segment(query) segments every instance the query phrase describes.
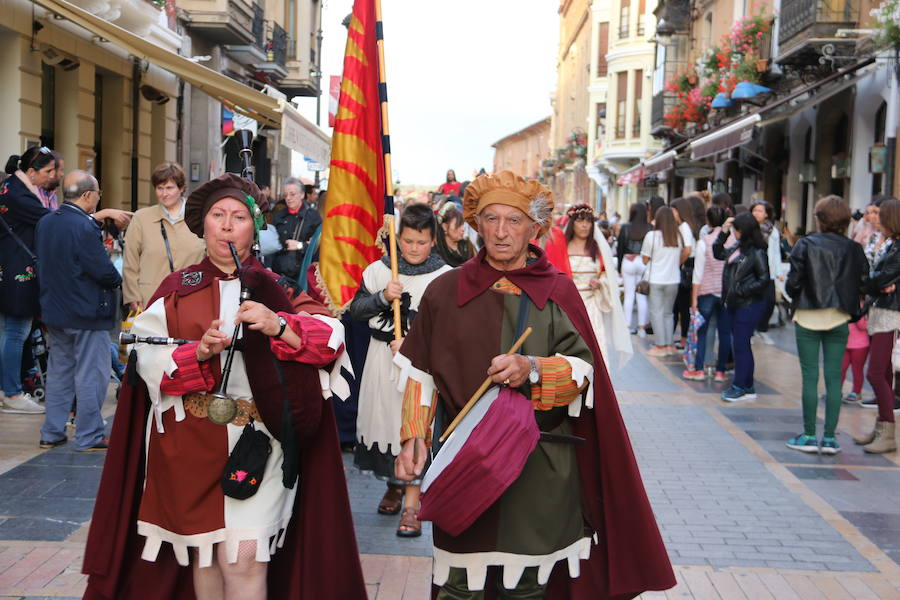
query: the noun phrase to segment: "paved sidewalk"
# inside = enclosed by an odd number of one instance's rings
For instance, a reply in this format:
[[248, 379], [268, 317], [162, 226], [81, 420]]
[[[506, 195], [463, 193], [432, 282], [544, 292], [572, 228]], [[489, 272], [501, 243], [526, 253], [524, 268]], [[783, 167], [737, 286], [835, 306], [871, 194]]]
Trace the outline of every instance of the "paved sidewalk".
[[[778, 346], [755, 344], [759, 400], [728, 406], [718, 400], [719, 384], [686, 382], [680, 379], [681, 364], [676, 358], [652, 359], [639, 352], [623, 369], [613, 374], [622, 410], [662, 532], [676, 568], [679, 586], [664, 593], [647, 593], [642, 598], [799, 599], [900, 599], [900, 458], [896, 455], [868, 456], [853, 444], [849, 436], [870, 426], [875, 412], [854, 406], [843, 408], [838, 435], [844, 451], [836, 457], [808, 455], [786, 449], [783, 441], [800, 431], [799, 368], [790, 347], [790, 333], [781, 331]], [[84, 541], [103, 456], [78, 454], [65, 447], [43, 452], [35, 448], [41, 417], [0, 414], [0, 598], [78, 598], [85, 584], [80, 572]], [[429, 528], [419, 540], [399, 539], [395, 533], [398, 518], [379, 515], [374, 511], [385, 484], [352, 468], [349, 454], [344, 457], [366, 582], [372, 600], [421, 600], [428, 597], [431, 564]], [[115, 411], [112, 398], [106, 411]]]

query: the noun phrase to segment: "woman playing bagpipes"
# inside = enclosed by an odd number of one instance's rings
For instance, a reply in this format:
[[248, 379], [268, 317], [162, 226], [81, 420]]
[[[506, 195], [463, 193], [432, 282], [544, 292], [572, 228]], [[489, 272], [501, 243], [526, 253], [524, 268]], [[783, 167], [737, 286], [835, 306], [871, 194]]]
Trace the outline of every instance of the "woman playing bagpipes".
[[345, 361], [342, 325], [303, 293], [291, 300], [269, 272], [250, 253], [262, 221], [260, 189], [250, 181], [228, 173], [201, 186], [187, 200], [185, 220], [192, 231], [206, 240], [207, 259], [167, 276], [133, 326], [133, 335], [194, 340], [180, 345], [136, 343], [130, 383], [123, 384], [85, 555], [84, 571], [90, 576], [85, 598], [197, 599], [232, 598], [365, 598], [330, 398], [349, 391], [339, 375]]

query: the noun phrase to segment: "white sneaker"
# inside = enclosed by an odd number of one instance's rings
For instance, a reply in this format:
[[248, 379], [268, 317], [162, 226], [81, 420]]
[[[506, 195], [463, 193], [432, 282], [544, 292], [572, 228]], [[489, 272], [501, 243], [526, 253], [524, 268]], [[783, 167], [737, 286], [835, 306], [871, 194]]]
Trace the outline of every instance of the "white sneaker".
[[645, 339], [647, 336], [646, 329], [642, 327], [639, 327], [638, 330], [637, 334], [640, 339]]
[[30, 394], [24, 393], [15, 398], [5, 397], [4, 402], [3, 409], [0, 409], [3, 413], [20, 414], [41, 414], [45, 413], [45, 408], [34, 401]]
[[759, 337], [765, 344], [770, 345], [774, 345], [774, 341], [768, 333], [766, 332], [759, 331], [757, 333]]

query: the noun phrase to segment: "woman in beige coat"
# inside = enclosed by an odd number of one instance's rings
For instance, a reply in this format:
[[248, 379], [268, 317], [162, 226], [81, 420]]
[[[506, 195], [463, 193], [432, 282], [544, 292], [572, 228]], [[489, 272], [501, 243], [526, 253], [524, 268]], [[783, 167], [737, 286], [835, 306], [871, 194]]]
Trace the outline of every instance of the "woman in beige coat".
[[123, 286], [123, 301], [132, 310], [139, 311], [144, 309], [148, 301], [163, 279], [170, 273], [201, 261], [206, 253], [203, 240], [190, 231], [184, 220], [184, 209], [185, 173], [179, 164], [167, 162], [161, 164], [154, 169], [150, 179], [160, 204], [139, 209], [135, 214], [125, 236]]

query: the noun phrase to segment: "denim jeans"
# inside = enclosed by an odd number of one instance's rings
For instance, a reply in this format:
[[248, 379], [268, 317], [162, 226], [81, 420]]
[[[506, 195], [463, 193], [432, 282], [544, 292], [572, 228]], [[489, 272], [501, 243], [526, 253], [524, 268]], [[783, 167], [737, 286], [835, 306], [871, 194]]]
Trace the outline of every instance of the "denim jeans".
[[111, 375], [109, 336], [107, 331], [63, 329], [48, 327], [48, 340], [50, 348], [46, 392], [46, 418], [41, 430], [41, 439], [51, 442], [62, 440], [67, 436], [65, 428], [72, 405], [72, 398], [77, 396], [75, 447], [81, 449], [93, 447], [106, 437], [101, 411]]
[[22, 392], [21, 366], [24, 343], [31, 329], [32, 318], [28, 317], [16, 317], [0, 314], [0, 390], [7, 396], [15, 396]]
[[750, 339], [767, 305], [767, 300], [759, 300], [741, 308], [726, 307], [726, 312], [732, 326], [732, 346], [734, 355], [735, 371], [733, 385], [745, 389], [753, 387], [753, 381], [755, 365]]
[[710, 324], [715, 321], [716, 327], [713, 332], [718, 334], [718, 350], [715, 365], [715, 370], [721, 372], [725, 371], [731, 347], [731, 326], [721, 298], [712, 294], [698, 296], [698, 309], [704, 321], [698, 332], [698, 347], [694, 369], [703, 371], [707, 347], [713, 347], [706, 341], [710, 338], [715, 339], [716, 335], [710, 335]]

